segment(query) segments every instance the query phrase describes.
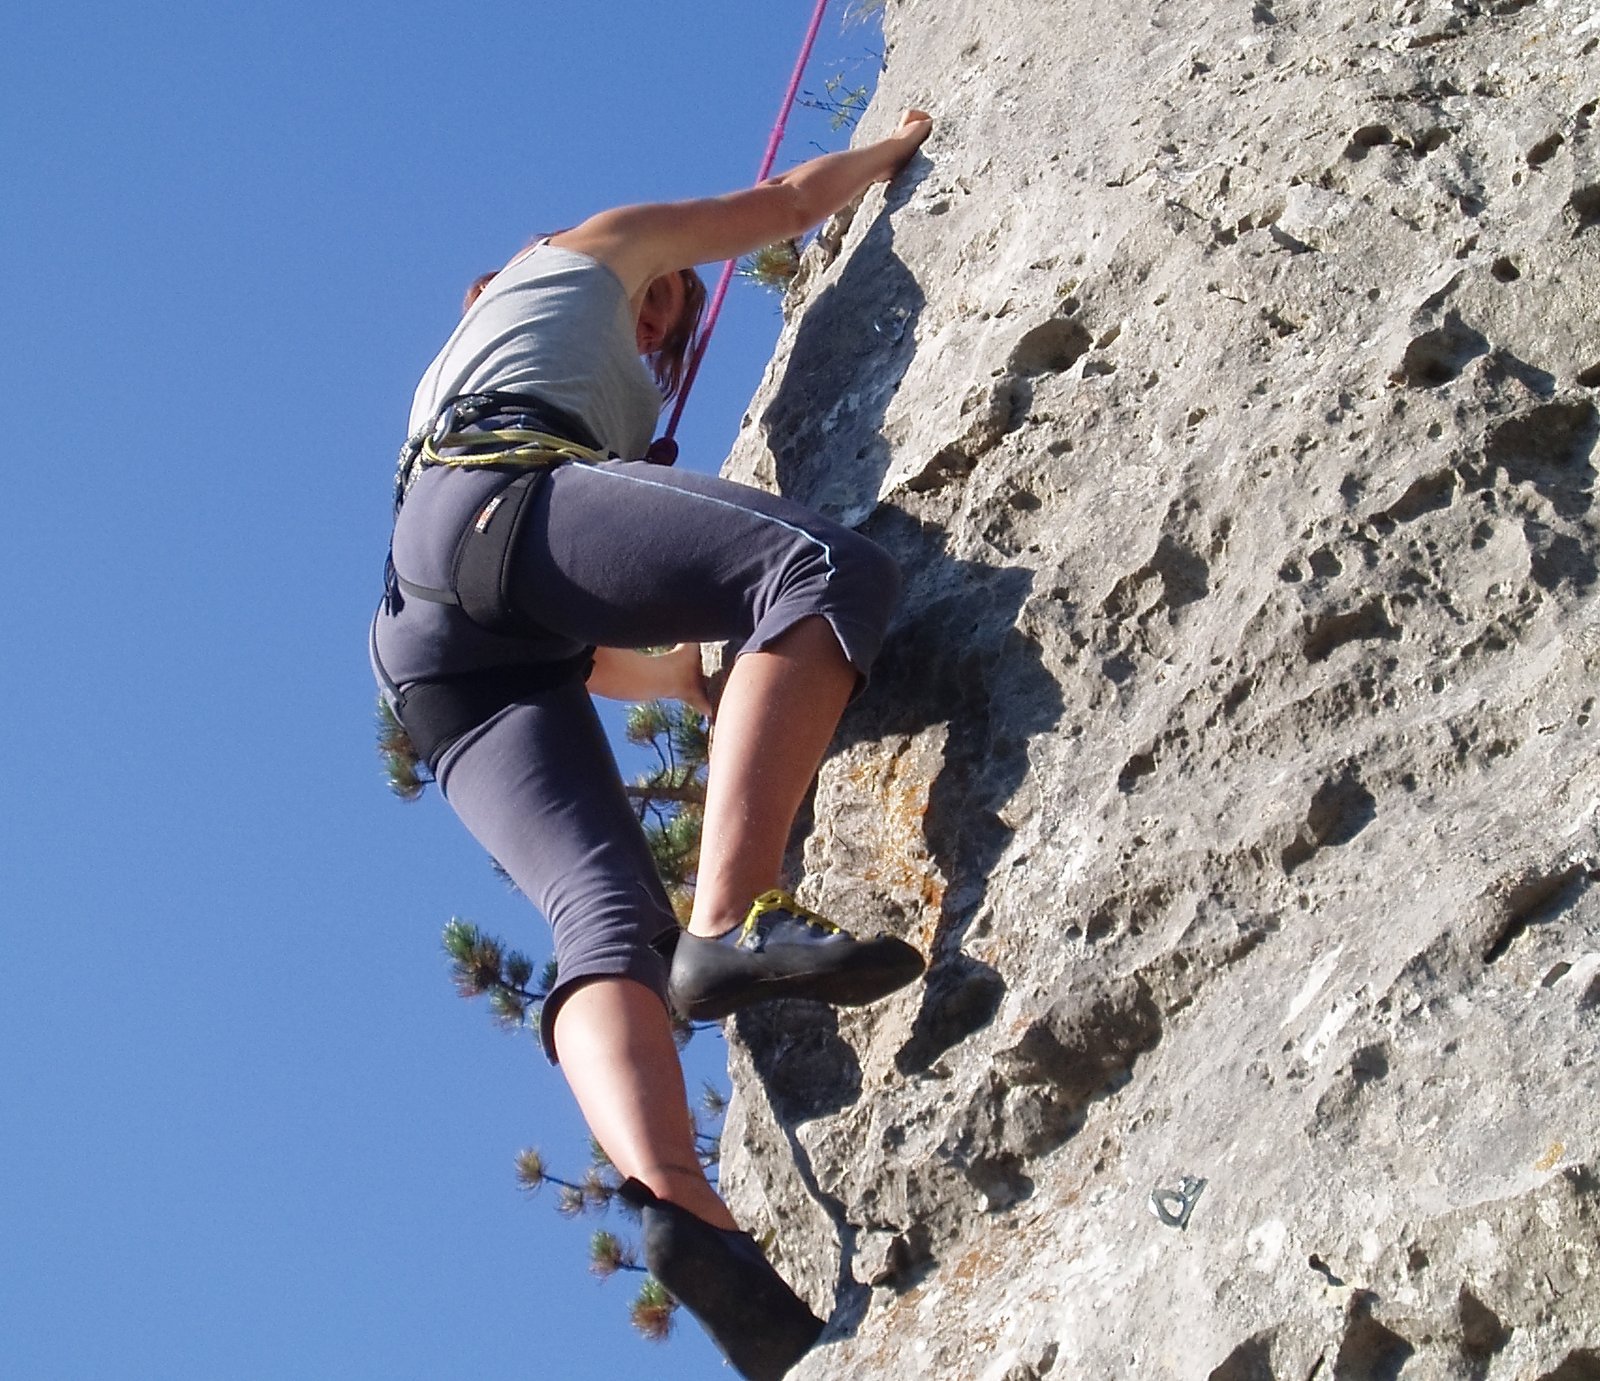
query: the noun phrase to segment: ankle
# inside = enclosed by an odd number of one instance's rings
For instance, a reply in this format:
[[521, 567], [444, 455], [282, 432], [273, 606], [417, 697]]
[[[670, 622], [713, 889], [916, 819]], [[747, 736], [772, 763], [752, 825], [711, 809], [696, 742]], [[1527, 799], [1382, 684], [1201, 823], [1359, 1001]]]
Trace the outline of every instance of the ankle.
[[715, 939], [742, 925], [748, 912], [750, 902], [746, 901], [743, 907], [735, 908], [724, 905], [716, 907], [706, 906], [703, 912], [697, 905], [687, 928], [689, 933], [699, 938]]
[[722, 1201], [706, 1180], [702, 1170], [668, 1165], [645, 1167], [633, 1176], [646, 1186], [657, 1198], [673, 1204], [716, 1228], [737, 1230], [737, 1224]]
[[713, 940], [718, 939], [728, 934], [742, 924], [742, 917], [731, 920], [719, 919], [703, 923], [693, 922], [687, 927], [688, 933], [700, 939]]

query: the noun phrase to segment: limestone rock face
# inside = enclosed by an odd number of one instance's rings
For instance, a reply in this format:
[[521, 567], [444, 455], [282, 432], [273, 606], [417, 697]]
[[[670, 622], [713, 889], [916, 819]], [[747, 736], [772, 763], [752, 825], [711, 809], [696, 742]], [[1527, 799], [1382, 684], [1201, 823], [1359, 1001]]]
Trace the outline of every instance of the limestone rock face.
[[980, 1381], [1139, 1377], [1247, 1381], [1600, 1378], [1600, 534], [1594, 496], [1600, 393], [1600, 16], [1590, 0], [1266, 0], [1221, 4], [890, 0], [887, 68], [861, 137], [883, 134], [911, 104], [938, 117], [926, 154], [808, 249], [779, 350], [725, 474], [790, 494], [870, 534], [903, 563], [908, 590], [883, 659], [823, 771], [796, 864], [802, 898], [853, 928], [901, 933], [932, 956], [927, 982], [864, 1012], [782, 1003], [737, 1019], [723, 1177], [735, 1208], [832, 1327], [795, 1381], [912, 1376]]

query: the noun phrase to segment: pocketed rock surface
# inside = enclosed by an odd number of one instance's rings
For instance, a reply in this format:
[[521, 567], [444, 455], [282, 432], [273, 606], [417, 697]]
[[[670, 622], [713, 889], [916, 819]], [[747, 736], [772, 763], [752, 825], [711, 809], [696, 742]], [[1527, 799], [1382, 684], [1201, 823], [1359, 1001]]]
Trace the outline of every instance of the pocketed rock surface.
[[886, 69], [860, 138], [881, 135], [912, 104], [937, 114], [935, 137], [892, 189], [875, 189], [807, 251], [776, 357], [725, 473], [793, 496], [870, 534], [903, 563], [907, 592], [876, 677], [846, 718], [796, 851], [801, 898], [853, 928], [903, 934], [933, 958], [927, 982], [863, 1012], [779, 1003], [730, 1022], [736, 1095], [724, 1135], [724, 1188], [831, 1330], [794, 1381], [911, 1376], [979, 1381], [1138, 1377], [1246, 1381], [1600, 1378], [1600, 686], [1600, 533], [1593, 499], [1600, 407], [1600, 15], [1587, 0], [1456, 0], [1450, 3], [889, 0]]

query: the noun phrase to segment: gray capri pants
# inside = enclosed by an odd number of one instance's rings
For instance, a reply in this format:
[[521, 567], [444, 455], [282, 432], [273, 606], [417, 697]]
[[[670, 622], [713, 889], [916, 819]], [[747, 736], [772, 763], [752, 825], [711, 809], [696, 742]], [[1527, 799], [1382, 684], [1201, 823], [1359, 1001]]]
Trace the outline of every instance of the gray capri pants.
[[[902, 581], [894, 561], [872, 541], [778, 496], [712, 477], [637, 461], [560, 465], [543, 480], [511, 557], [514, 603], [549, 636], [525, 640], [500, 639], [469, 626], [458, 608], [407, 600], [395, 615], [380, 615], [375, 635], [379, 654], [395, 679], [446, 675], [492, 663], [495, 643], [514, 648], [517, 660], [567, 657], [593, 646], [636, 648], [687, 641], [733, 641], [739, 653], [764, 649], [802, 618], [824, 616], [863, 683], [882, 641]], [[679, 930], [587, 690], [576, 679], [510, 705], [453, 744], [438, 762], [437, 784], [464, 824], [548, 919], [554, 931], [557, 983], [542, 1005], [541, 1040], [554, 1063], [553, 1021], [564, 998], [581, 982], [605, 975], [633, 978], [666, 999], [668, 960]], [[431, 469], [402, 508], [395, 532], [395, 561], [403, 575], [424, 582], [447, 567], [463, 524], [510, 476]]]

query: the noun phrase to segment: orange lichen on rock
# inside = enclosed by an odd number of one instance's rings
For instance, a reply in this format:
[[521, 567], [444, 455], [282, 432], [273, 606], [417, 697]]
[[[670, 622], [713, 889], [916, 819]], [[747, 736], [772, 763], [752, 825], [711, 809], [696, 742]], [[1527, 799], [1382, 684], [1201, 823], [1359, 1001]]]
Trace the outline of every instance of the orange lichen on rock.
[[932, 781], [914, 741], [906, 750], [876, 762], [864, 759], [849, 763], [844, 775], [859, 798], [872, 801], [878, 808], [864, 820], [865, 832], [857, 841], [865, 856], [859, 876], [920, 910], [925, 940], [931, 942], [948, 884], [930, 854], [924, 826]]

